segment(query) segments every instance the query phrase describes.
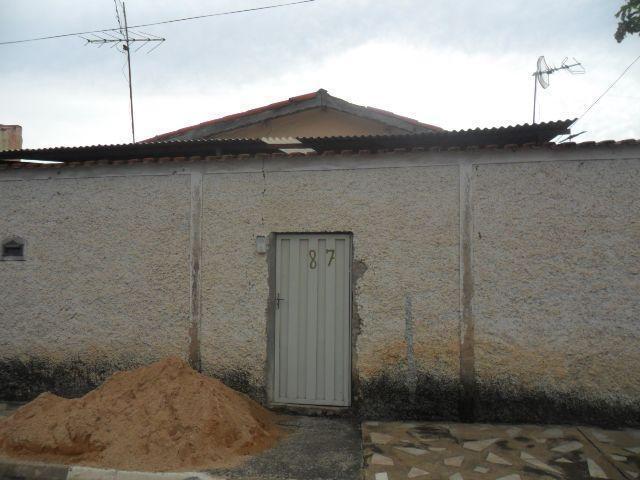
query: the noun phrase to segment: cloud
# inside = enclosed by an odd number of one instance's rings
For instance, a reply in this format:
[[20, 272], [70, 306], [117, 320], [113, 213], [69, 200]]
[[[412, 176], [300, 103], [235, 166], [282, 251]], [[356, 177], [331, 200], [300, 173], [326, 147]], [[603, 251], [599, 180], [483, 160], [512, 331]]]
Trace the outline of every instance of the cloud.
[[[135, 53], [133, 75], [138, 139], [322, 88], [351, 102], [379, 107], [451, 129], [485, 127], [531, 122], [534, 65], [539, 54], [558, 64], [564, 56], [575, 56], [586, 65], [588, 74], [576, 77], [560, 71], [552, 76], [550, 88], [540, 92], [540, 117], [543, 121], [578, 117], [636, 56], [640, 38], [632, 38], [619, 45], [613, 39], [617, 1], [579, 0], [568, 2], [482, 1], [407, 0], [389, 1], [355, 0], [319, 0], [312, 4], [253, 14], [244, 14], [151, 28], [149, 32], [167, 37], [168, 41], [152, 54]], [[128, 142], [128, 90], [123, 74], [123, 56], [112, 50], [83, 47], [80, 39], [69, 39], [0, 48], [0, 60], [9, 67], [0, 78], [0, 123], [22, 123], [27, 147]], [[115, 23], [112, 1], [78, 3], [68, 0], [41, 2], [0, 2], [0, 30], [4, 39], [109, 26]], [[583, 139], [640, 137], [638, 118], [640, 103], [635, 95], [640, 81], [640, 63], [575, 127], [588, 130]], [[264, 5], [269, 1], [167, 1], [129, 0], [127, 8], [133, 23]], [[34, 5], [38, 5], [40, 21], [34, 21]]]

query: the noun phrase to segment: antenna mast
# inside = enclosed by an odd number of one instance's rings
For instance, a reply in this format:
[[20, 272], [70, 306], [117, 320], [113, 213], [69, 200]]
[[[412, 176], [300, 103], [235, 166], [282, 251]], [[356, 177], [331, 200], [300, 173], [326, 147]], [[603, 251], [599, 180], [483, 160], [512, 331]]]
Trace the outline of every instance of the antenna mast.
[[532, 124], [536, 123], [537, 88], [538, 84], [544, 89], [549, 88], [549, 75], [557, 71], [566, 70], [573, 74], [584, 74], [585, 70], [582, 64], [573, 58], [574, 64], [567, 64], [568, 57], [565, 57], [562, 62], [560, 67], [549, 67], [544, 56], [539, 56], [537, 63], [537, 71], [533, 74], [534, 78], [534, 88], [533, 111], [533, 119]]
[[[133, 100], [131, 62], [130, 48], [132, 43], [136, 42], [140, 42], [140, 46], [134, 50], [139, 50], [147, 44], [151, 42], [157, 42], [156, 46], [150, 49], [147, 53], [149, 53], [157, 48], [166, 39], [160, 37], [129, 29], [127, 21], [125, 3], [121, 2], [124, 23], [124, 27], [120, 26], [119, 35], [115, 35], [108, 32], [104, 32], [99, 34], [92, 34], [92, 37], [88, 37], [80, 36], [89, 44], [97, 44], [99, 48], [108, 43], [115, 47], [120, 44], [123, 52], [126, 53], [128, 70], [128, 80], [130, 107], [131, 128], [132, 140], [135, 144], [135, 130]], [[116, 7], [116, 16], [120, 25], [120, 20], [117, 3], [114, 2]]]
[[130, 108], [131, 124], [132, 138], [132, 142], [135, 143], [135, 135], [134, 114], [133, 105], [132, 84], [131, 67], [130, 50], [130, 46], [127, 20], [125, 3], [123, 0], [122, 5], [124, 21], [125, 41], [123, 45], [123, 49], [126, 50], [128, 69], [128, 82], [129, 90]]

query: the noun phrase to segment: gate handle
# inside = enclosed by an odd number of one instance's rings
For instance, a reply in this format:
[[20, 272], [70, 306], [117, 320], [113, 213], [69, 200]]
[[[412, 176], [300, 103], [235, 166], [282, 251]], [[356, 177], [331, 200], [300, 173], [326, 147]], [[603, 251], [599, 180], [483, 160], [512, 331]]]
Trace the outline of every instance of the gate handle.
[[276, 308], [279, 309], [280, 303], [280, 301], [284, 301], [285, 299], [281, 297], [280, 297], [279, 293], [277, 293], [276, 302]]

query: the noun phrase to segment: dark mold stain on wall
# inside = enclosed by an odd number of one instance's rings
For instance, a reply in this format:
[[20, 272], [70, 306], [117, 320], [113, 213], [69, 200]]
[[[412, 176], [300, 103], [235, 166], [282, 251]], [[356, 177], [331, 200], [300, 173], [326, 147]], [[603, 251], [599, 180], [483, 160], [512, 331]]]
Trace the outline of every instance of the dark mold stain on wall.
[[640, 404], [633, 405], [588, 398], [578, 392], [553, 396], [545, 392], [483, 382], [479, 384], [478, 395], [476, 402], [476, 414], [474, 420], [479, 422], [532, 423], [558, 423], [599, 425], [605, 427], [628, 426], [640, 426]]
[[[588, 424], [608, 427], [640, 425], [640, 406], [585, 398], [576, 393], [552, 397], [548, 393], [490, 384], [479, 383], [475, 422]], [[339, 414], [357, 417], [361, 419], [443, 421], [460, 421], [459, 403], [460, 385], [458, 381], [436, 378], [418, 369], [413, 385], [400, 370], [384, 371], [374, 378], [354, 380], [353, 404], [351, 408], [342, 410]], [[0, 399], [7, 401], [29, 401], [46, 391], [68, 398], [78, 397], [99, 386], [114, 372], [136, 368], [144, 363], [126, 359], [115, 362], [104, 360], [88, 362], [79, 358], [57, 363], [43, 358], [33, 358], [29, 360], [10, 359], [0, 360]], [[232, 370], [214, 375], [228, 386], [262, 403], [267, 404], [266, 386], [253, 382], [254, 376], [243, 370]], [[292, 409], [287, 413], [315, 414], [327, 414], [326, 409], [312, 407], [308, 409]]]
[[43, 358], [34, 357], [28, 360], [12, 359], [0, 360], [0, 399], [8, 401], [29, 401], [44, 392], [49, 392], [66, 397], [79, 397], [100, 385], [114, 372], [134, 368], [140, 364], [125, 360], [118, 362], [103, 360], [88, 362], [79, 358], [60, 362], [56, 362]]
[[355, 406], [358, 416], [369, 419], [408, 420], [459, 420], [458, 406], [460, 386], [457, 381], [448, 381], [435, 378], [424, 372], [418, 371], [415, 376], [415, 384], [406, 382], [405, 377], [389, 372], [385, 372], [370, 380], [362, 381], [359, 401]]
[[[605, 427], [640, 426], [640, 406], [586, 398], [577, 393], [566, 395], [551, 396], [545, 392], [483, 384], [478, 386], [478, 395], [475, 399], [475, 414], [471, 422], [560, 424], [585, 424]], [[412, 384], [407, 382], [403, 375], [395, 372], [385, 372], [370, 380], [361, 382], [357, 401], [354, 405], [354, 414], [364, 419], [446, 421], [468, 421], [459, 410], [461, 386], [458, 381], [438, 379], [418, 371], [414, 393]]]
[[230, 370], [214, 376], [221, 381], [227, 386], [239, 392], [244, 394], [261, 403], [265, 404], [267, 398], [266, 393], [266, 389], [264, 385], [258, 385], [251, 381], [252, 377], [247, 371], [241, 370]]

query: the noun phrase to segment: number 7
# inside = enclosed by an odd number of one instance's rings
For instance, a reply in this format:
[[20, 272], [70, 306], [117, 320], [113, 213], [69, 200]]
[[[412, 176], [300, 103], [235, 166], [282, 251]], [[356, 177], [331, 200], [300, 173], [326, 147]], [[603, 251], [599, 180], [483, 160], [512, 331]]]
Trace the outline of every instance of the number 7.
[[333, 249], [328, 249], [327, 248], [326, 253], [330, 254], [328, 265], [329, 267], [333, 261], [335, 260], [335, 250]]

